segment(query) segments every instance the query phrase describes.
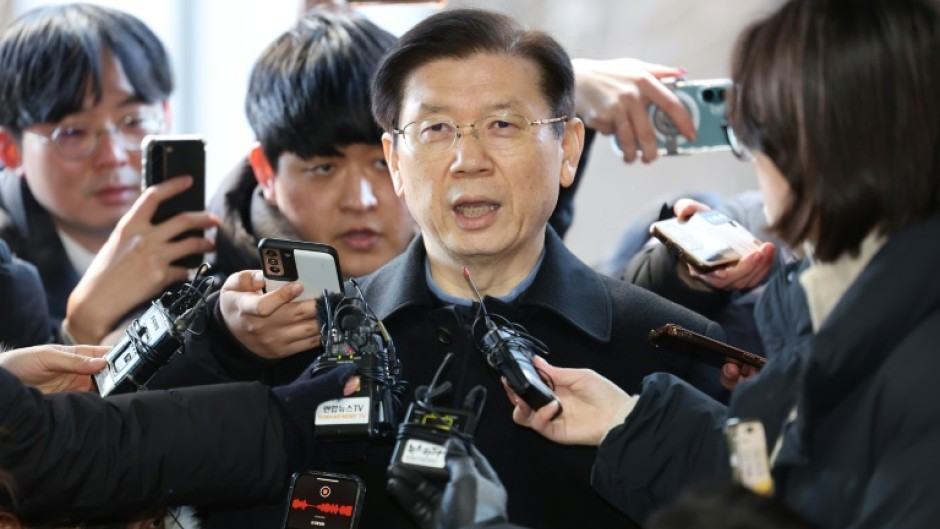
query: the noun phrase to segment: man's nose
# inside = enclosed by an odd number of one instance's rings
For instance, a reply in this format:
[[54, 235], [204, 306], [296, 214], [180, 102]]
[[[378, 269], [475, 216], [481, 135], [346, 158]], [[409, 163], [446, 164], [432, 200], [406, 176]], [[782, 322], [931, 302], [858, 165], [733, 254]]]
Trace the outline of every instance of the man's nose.
[[98, 163], [112, 164], [119, 165], [125, 163], [129, 160], [128, 147], [123, 137], [120, 137], [118, 132], [113, 129], [102, 129], [97, 132], [98, 136], [98, 143], [94, 154], [95, 158]]
[[371, 184], [365, 175], [353, 175], [349, 182], [347, 183], [343, 198], [343, 205], [347, 208], [359, 210], [367, 210], [376, 207], [378, 202]]

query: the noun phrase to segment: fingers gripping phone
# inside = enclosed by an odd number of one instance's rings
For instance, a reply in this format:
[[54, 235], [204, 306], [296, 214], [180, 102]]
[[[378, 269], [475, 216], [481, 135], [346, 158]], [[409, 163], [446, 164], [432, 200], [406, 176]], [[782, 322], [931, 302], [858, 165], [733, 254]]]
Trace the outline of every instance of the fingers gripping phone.
[[656, 222], [651, 225], [650, 232], [667, 246], [672, 252], [702, 273], [707, 273], [736, 263], [745, 255], [755, 250], [761, 245], [761, 241], [738, 223], [717, 210], [700, 211], [685, 220], [674, 218]]
[[[205, 210], [205, 143], [201, 137], [189, 135], [150, 135], [144, 138], [142, 146], [143, 154], [142, 164], [144, 169], [144, 188], [160, 183], [177, 176], [190, 175], [193, 179], [193, 185], [181, 193], [165, 200], [161, 203], [151, 220], [153, 224], [159, 224], [183, 212]], [[203, 254], [192, 254], [172, 262], [173, 266], [182, 266], [188, 268], [196, 268], [201, 264], [204, 258]], [[190, 237], [204, 237], [203, 230], [190, 230], [177, 235], [173, 240], [179, 240]]]
[[353, 529], [357, 527], [366, 487], [358, 476], [335, 474], [315, 471], [308, 471], [294, 474], [292, 478], [283, 529], [307, 529], [314, 527], [329, 529]]
[[342, 293], [342, 279], [337, 251], [332, 247], [325, 244], [270, 238], [260, 240], [258, 246], [265, 283], [265, 292], [271, 292], [291, 282], [300, 281], [304, 286], [304, 292], [296, 299], [301, 300], [314, 299], [322, 296], [324, 291]]
[[[663, 79], [663, 84], [673, 91], [691, 117], [696, 133], [696, 139], [691, 141], [680, 134], [678, 129], [663, 109], [651, 104], [646, 108], [657, 142], [658, 151], [661, 155], [682, 154], [720, 150], [731, 150], [727, 137], [727, 109], [726, 98], [733, 81], [728, 79], [686, 80], [673, 78]], [[614, 149], [622, 155], [622, 150], [617, 142], [617, 138], [613, 135]]]

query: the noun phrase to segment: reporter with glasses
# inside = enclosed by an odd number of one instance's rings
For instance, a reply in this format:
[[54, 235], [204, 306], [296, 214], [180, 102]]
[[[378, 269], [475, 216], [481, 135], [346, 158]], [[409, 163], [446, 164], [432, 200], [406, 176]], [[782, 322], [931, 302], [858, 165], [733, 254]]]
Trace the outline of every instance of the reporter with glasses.
[[210, 240], [194, 237], [173, 242], [172, 238], [188, 230], [202, 230], [216, 224], [216, 219], [205, 212], [182, 214], [155, 226], [150, 221], [159, 203], [191, 186], [191, 178], [176, 178], [141, 193], [141, 142], [144, 136], [169, 130], [169, 98], [173, 85], [168, 58], [158, 38], [137, 18], [113, 9], [83, 3], [35, 8], [14, 21], [0, 36], [0, 162], [6, 168], [0, 176], [0, 235], [18, 256], [36, 266], [42, 279], [53, 327], [62, 331], [58, 338], [77, 343], [99, 343], [134, 307], [157, 296], [171, 284], [185, 280], [189, 271], [171, 264], [176, 258], [214, 248]]

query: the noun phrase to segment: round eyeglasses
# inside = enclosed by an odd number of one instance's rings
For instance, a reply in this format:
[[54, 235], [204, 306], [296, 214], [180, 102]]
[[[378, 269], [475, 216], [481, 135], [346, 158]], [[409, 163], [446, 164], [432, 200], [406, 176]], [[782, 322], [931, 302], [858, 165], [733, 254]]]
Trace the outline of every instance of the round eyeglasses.
[[568, 116], [557, 117], [531, 121], [524, 116], [513, 114], [485, 116], [467, 125], [460, 125], [449, 119], [440, 117], [431, 117], [412, 122], [399, 129], [393, 129], [394, 133], [402, 136], [405, 144], [415, 155], [432, 158], [443, 155], [464, 135], [460, 130], [469, 128], [472, 136], [488, 149], [497, 150], [506, 150], [518, 147], [529, 137], [530, 126], [553, 124], [568, 121]]
[[89, 125], [76, 122], [58, 126], [48, 135], [30, 131], [26, 132], [43, 142], [52, 145], [54, 149], [61, 157], [69, 160], [78, 161], [86, 159], [94, 153], [98, 146], [101, 134], [109, 134], [113, 141], [117, 142], [121, 148], [133, 152], [137, 152], [141, 150], [142, 141], [147, 135], [159, 133], [163, 126], [163, 119], [159, 114], [151, 113], [134, 113], [123, 116], [115, 125], [110, 123], [104, 128], [95, 129]]

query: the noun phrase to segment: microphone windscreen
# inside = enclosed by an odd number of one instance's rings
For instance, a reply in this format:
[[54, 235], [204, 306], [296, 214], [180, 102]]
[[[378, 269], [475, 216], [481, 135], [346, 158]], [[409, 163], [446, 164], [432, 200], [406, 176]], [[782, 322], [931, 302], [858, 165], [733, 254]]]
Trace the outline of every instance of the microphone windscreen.
[[363, 320], [363, 314], [356, 312], [358, 313], [353, 313], [344, 315], [340, 322], [340, 328], [345, 331], [352, 331], [356, 329], [360, 324]]
[[[317, 319], [321, 333], [323, 332], [327, 324], [326, 320], [328, 313], [332, 313], [334, 318], [335, 318], [336, 309], [346, 297], [343, 293], [329, 292], [324, 296], [317, 297], [315, 301], [316, 307]], [[329, 305], [331, 311], [327, 311], [327, 302]]]

